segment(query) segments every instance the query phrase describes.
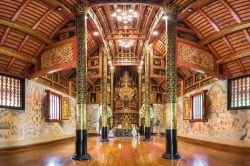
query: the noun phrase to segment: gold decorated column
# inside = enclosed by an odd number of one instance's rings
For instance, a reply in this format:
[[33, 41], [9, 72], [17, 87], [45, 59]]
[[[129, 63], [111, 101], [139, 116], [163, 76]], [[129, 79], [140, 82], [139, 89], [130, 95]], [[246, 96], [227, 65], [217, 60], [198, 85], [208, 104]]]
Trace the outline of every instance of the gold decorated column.
[[87, 152], [87, 15], [88, 7], [82, 4], [79, 4], [76, 8], [76, 16], [77, 46], [78, 44], [77, 51], [77, 64], [76, 68], [77, 86], [77, 98], [76, 119], [76, 151], [72, 158], [75, 160], [89, 160], [90, 156]]
[[111, 120], [111, 127], [113, 127], [114, 121], [113, 123], [114, 119], [113, 120], [114, 112], [114, 68], [112, 65], [110, 68], [110, 77], [111, 81], [110, 86], [110, 103], [112, 115]]
[[101, 142], [108, 142], [108, 128], [107, 121], [107, 78], [108, 74], [107, 70], [108, 58], [108, 51], [107, 46], [105, 46], [103, 47], [102, 58], [102, 131]]
[[177, 75], [176, 54], [176, 37], [177, 15], [177, 9], [175, 6], [167, 5], [169, 6], [164, 6], [163, 8], [164, 16], [168, 19], [165, 19], [166, 29], [166, 46], [165, 44], [166, 52], [166, 74], [167, 92], [166, 90], [167, 96], [167, 106], [165, 111], [166, 119], [166, 151], [163, 155], [162, 157], [166, 159], [179, 159], [180, 155], [177, 151], [177, 123], [176, 119], [177, 107]]
[[[138, 86], [138, 110], [140, 110], [142, 106], [142, 70], [141, 65], [138, 69], [138, 77], [139, 77], [138, 81], [139, 85]], [[141, 116], [139, 112], [139, 122], [140, 134], [142, 134], [143, 127], [141, 121], [141, 119], [142, 121]]]
[[150, 48], [147, 44], [144, 48], [145, 60], [145, 117], [145, 137], [144, 141], [151, 141], [151, 135], [150, 118]]

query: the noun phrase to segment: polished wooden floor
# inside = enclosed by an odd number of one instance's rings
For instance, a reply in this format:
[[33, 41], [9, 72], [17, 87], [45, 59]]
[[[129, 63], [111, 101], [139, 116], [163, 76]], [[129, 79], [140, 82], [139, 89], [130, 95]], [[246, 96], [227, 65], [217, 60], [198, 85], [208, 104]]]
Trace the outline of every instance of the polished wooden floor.
[[99, 143], [99, 137], [89, 137], [88, 142], [88, 150], [92, 158], [90, 161], [73, 161], [71, 157], [74, 151], [74, 141], [67, 141], [61, 144], [52, 144], [25, 150], [20, 150], [15, 152], [1, 153], [0, 156], [0, 166], [59, 166], [63, 165], [69, 166], [80, 165], [97, 166], [101, 165], [108, 166], [131, 166], [135, 165], [142, 166], [158, 166], [162, 165], [167, 166], [250, 166], [250, 155], [245, 155], [216, 150], [211, 148], [207, 148], [181, 141], [178, 141], [179, 151], [182, 155], [181, 159], [173, 161], [169, 160], [165, 160], [161, 158], [165, 148], [165, 144], [164, 137], [154, 136], [152, 142], [148, 143], [142, 141], [142, 136], [139, 140], [130, 138], [118, 138], [110, 139], [109, 143]]

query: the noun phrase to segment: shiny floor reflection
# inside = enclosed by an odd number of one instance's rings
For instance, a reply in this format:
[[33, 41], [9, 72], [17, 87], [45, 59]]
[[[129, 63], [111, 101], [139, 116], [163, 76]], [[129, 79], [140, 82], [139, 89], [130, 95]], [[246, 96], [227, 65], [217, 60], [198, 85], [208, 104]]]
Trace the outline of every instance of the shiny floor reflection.
[[169, 160], [165, 160], [161, 158], [165, 148], [165, 142], [164, 137], [154, 136], [152, 142], [144, 142], [142, 136], [140, 139], [124, 138], [111, 138], [109, 143], [103, 143], [99, 142], [99, 137], [89, 137], [88, 142], [88, 151], [92, 158], [90, 161], [73, 161], [71, 158], [74, 151], [74, 141], [69, 141], [58, 145], [52, 144], [31, 149], [7, 153], [0, 153], [0, 166], [71, 166], [77, 165], [100, 166], [149, 166], [147, 165], [158, 166], [162, 165], [167, 166], [250, 166], [250, 155], [245, 155], [223, 151], [215, 150], [211, 148], [207, 148], [188, 143], [182, 141], [178, 141], [179, 151], [182, 155], [181, 159], [173, 161]]

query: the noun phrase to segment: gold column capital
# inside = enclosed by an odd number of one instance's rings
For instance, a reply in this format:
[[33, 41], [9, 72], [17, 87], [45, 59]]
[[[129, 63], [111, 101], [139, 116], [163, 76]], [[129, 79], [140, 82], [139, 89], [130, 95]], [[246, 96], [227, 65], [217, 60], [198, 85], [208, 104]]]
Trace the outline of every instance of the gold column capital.
[[142, 69], [138, 68], [138, 74], [142, 74]]
[[79, 14], [87, 14], [88, 12], [89, 7], [83, 4], [77, 4], [76, 7], [76, 13]]
[[147, 43], [146, 45], [145, 43], [144, 48], [145, 53], [148, 53], [146, 52], [150, 51], [150, 47]]
[[110, 71], [111, 75], [113, 75], [115, 71], [114, 68], [111, 68]]
[[166, 4], [168, 5], [164, 5], [162, 6], [162, 10], [164, 14], [164, 15], [168, 16], [169, 15], [177, 15], [178, 9], [179, 8], [175, 5], [171, 4]]

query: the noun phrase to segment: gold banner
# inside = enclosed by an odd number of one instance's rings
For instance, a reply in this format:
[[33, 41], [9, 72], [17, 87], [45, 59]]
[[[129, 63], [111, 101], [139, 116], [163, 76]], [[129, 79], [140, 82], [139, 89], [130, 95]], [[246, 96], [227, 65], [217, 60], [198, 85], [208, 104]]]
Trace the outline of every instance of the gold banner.
[[177, 104], [175, 103], [167, 103], [166, 112], [165, 110], [166, 116], [166, 121], [165, 126], [166, 124], [166, 129], [176, 129], [177, 127], [176, 113], [177, 111]]
[[69, 120], [69, 118], [71, 114], [70, 109], [70, 105], [69, 98], [67, 97], [63, 97], [62, 100], [62, 120]]
[[79, 130], [87, 130], [87, 105], [85, 104], [77, 104], [76, 115], [76, 129]]

